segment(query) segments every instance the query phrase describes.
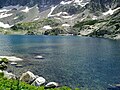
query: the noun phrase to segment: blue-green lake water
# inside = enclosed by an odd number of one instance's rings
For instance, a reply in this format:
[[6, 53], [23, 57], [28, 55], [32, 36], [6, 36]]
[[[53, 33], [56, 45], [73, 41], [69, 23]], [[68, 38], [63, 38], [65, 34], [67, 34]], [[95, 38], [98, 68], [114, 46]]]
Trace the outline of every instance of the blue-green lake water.
[[[105, 90], [108, 86], [109, 88], [109, 84], [113, 84], [120, 83], [120, 40], [113, 40], [97, 38], [84, 37], [70, 36], [24, 36], [10, 35], [12, 36], [6, 35], [0, 35], [0, 54], [1, 56], [5, 55], [10, 56], [15, 56], [20, 57], [24, 59], [25, 60], [17, 63], [24, 65], [23, 66], [23, 68], [14, 68], [14, 73], [20, 74], [28, 70], [29, 70], [40, 76], [42, 75], [45, 79], [46, 78], [47, 82], [52, 81], [58, 82], [62, 85], [66, 85], [72, 87], [72, 88], [77, 87], [88, 88], [92, 90]], [[44, 59], [35, 59], [35, 55], [36, 57], [37, 55], [41, 55], [46, 58]]]

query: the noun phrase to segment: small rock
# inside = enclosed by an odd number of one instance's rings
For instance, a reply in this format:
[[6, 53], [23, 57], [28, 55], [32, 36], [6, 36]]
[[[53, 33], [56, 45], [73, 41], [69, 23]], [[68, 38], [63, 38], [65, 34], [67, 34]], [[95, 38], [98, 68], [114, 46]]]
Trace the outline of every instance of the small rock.
[[35, 86], [40, 86], [44, 84], [46, 81], [43, 77], [39, 77], [31, 84]]
[[21, 65], [20, 64], [16, 65], [16, 67], [20, 68], [24, 66]]
[[3, 61], [0, 65], [0, 70], [6, 70], [7, 68], [7, 66]]
[[59, 86], [59, 84], [55, 82], [50, 82], [44, 86], [46, 87], [44, 88], [55, 88]]
[[120, 88], [120, 84], [116, 84], [115, 86]]
[[20, 80], [26, 82], [26, 83], [30, 83], [34, 81], [36, 78], [36, 77], [32, 72], [28, 71], [25, 73], [24, 72], [20, 78]]
[[6, 58], [0, 58], [0, 63], [4, 63], [3, 62], [6, 64], [8, 64], [8, 59]]
[[15, 56], [0, 56], [0, 58], [3, 58], [5, 62], [5, 58], [9, 61], [14, 61], [12, 62], [16, 61], [20, 61], [24, 60]]
[[17, 63], [16, 62], [12, 62], [9, 64], [13, 65], [17, 65]]
[[37, 56], [34, 58], [39, 59], [44, 59], [44, 57], [42, 56]]
[[1, 65], [7, 67], [7, 64], [3, 62], [2, 63]]
[[8, 71], [3, 71], [4, 75], [5, 78], [10, 79], [16, 79], [16, 76], [14, 74], [10, 73], [6, 72]]
[[110, 90], [120, 90], [120, 84], [115, 84], [117, 85], [109, 85], [111, 86], [107, 89]]

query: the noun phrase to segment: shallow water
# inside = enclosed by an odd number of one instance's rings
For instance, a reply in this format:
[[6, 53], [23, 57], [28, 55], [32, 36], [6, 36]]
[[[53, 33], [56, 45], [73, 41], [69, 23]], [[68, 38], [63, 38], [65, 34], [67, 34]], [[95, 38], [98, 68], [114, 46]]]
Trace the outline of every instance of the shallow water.
[[[48, 81], [55, 81], [61, 84], [62, 85], [67, 85], [73, 88], [76, 87], [88, 88], [92, 90], [105, 90], [109, 85], [110, 84], [120, 83], [120, 40], [113, 40], [97, 38], [82, 37], [72, 36], [22, 36], [12, 35], [10, 36], [0, 35], [0, 55], [6, 55], [10, 56], [12, 55], [23, 58], [25, 60], [17, 63], [24, 65], [23, 66], [23, 68], [15, 68], [11, 66], [8, 70], [12, 70], [15, 73], [20, 74], [28, 70], [29, 70], [35, 73], [35, 74], [44, 76], [47, 80]], [[37, 55], [41, 55], [46, 58], [44, 59], [35, 59], [35, 55], [36, 57]]]

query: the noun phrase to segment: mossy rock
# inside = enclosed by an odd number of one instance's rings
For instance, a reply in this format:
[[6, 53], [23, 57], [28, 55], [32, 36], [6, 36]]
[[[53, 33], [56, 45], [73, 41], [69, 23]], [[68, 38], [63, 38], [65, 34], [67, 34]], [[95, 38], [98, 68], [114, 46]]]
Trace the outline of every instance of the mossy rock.
[[0, 78], [4, 77], [4, 73], [2, 72], [0, 72]]
[[4, 62], [6, 64], [8, 64], [9, 60], [6, 58], [1, 58], [0, 63], [0, 64]]
[[6, 70], [7, 69], [7, 65], [0, 65], [0, 70]]

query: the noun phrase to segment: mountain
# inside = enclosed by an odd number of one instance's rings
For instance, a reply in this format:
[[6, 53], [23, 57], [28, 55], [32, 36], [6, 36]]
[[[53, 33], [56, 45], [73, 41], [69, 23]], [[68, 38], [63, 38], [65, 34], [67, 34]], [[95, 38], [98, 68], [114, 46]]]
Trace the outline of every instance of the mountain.
[[71, 27], [67, 29], [69, 29], [68, 33], [71, 33], [75, 35], [88, 36], [102, 37], [109, 38], [115, 38], [119, 37], [120, 31], [120, 23], [119, 19], [120, 5], [120, 1], [118, 0], [82, 0], [78, 2], [74, 1], [65, 1], [56, 6], [52, 12], [49, 16], [55, 19], [58, 19], [62, 21], [62, 23], [66, 23], [70, 25]]
[[48, 6], [56, 4], [57, 4], [62, 0], [56, 0], [58, 1], [54, 0], [0, 0], [0, 7], [8, 6], [12, 6], [10, 5], [14, 6], [18, 5], [23, 6], [33, 6], [37, 4], [38, 4], [39, 7], [46, 7], [46, 4]]
[[[17, 23], [24, 22], [32, 21], [40, 19], [43, 15], [44, 16], [43, 13], [45, 11], [47, 11], [47, 14], [51, 11], [49, 10], [51, 5], [55, 5], [59, 3], [62, 0], [56, 0], [58, 1], [54, 0], [0, 0], [0, 27], [6, 28], [10, 28], [12, 26]], [[42, 17], [45, 18], [46, 18], [46, 17]]]
[[[77, 35], [94, 36], [107, 37], [109, 36], [110, 38], [119, 34], [119, 13], [116, 13], [120, 11], [120, 0], [56, 0], [20, 0], [1, 0], [0, 3], [0, 8], [1, 6], [0, 13], [0, 27], [6, 28], [10, 28], [11, 27], [16, 30], [17, 29], [21, 30], [27, 28], [28, 31], [31, 31], [34, 29], [37, 29], [36, 33], [40, 32], [39, 31], [48, 35], [51, 34], [56, 34], [54, 35], [61, 34], [72, 34]], [[109, 29], [116, 32], [111, 32], [111, 34], [105, 33], [104, 34], [106, 35], [98, 35], [99, 32], [107, 32], [105, 31], [106, 29], [109, 33]], [[109, 23], [116, 20], [118, 22], [111, 23], [113, 24], [109, 26]], [[55, 25], [50, 23], [48, 22], [52, 22], [53, 23], [54, 20], [55, 24]], [[28, 26], [26, 25], [32, 25], [30, 26], [26, 27]], [[32, 30], [31, 29], [30, 27], [32, 27]], [[117, 29], [115, 28], [116, 26], [117, 28]]]

